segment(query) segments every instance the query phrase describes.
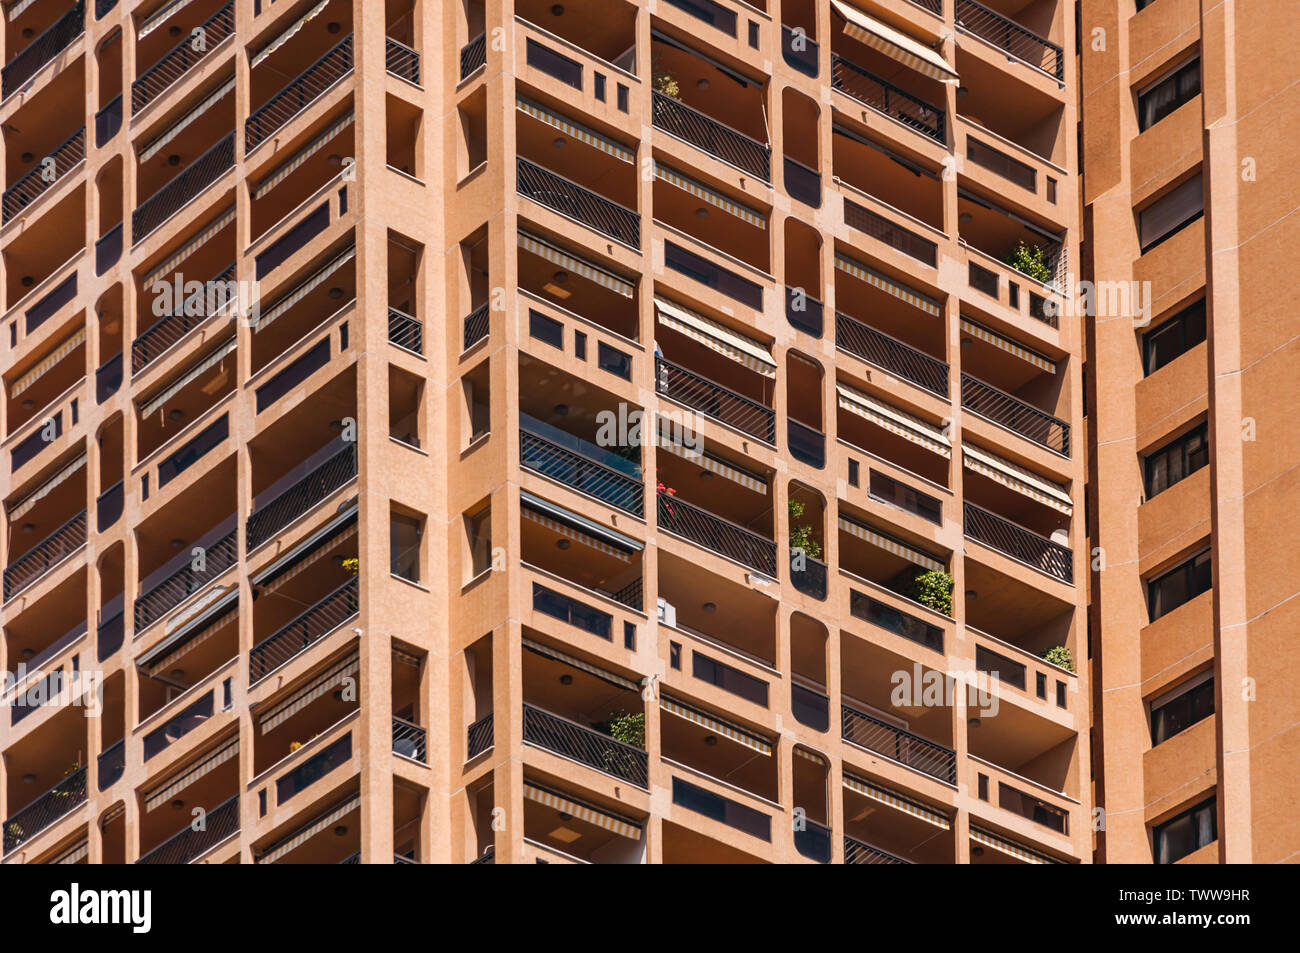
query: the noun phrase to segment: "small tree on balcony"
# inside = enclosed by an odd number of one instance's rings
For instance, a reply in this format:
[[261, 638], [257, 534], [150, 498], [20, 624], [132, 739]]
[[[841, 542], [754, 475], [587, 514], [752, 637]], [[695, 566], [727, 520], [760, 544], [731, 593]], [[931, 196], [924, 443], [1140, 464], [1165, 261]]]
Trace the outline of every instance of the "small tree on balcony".
[[940, 571], [929, 571], [920, 573], [914, 578], [908, 595], [915, 601], [951, 617], [952, 607], [953, 577], [948, 573]]
[[680, 101], [680, 84], [670, 69], [663, 67], [659, 55], [652, 56], [651, 70], [653, 89], [657, 92], [674, 100]]
[[801, 502], [791, 499], [788, 504], [790, 518], [789, 545], [792, 552], [801, 552], [808, 557], [819, 560], [821, 556], [821, 547], [814, 535], [814, 528], [808, 524], [796, 525], [796, 521], [802, 517], [805, 511], [805, 504]]
[[1069, 649], [1063, 646], [1054, 646], [1046, 651], [1042, 656], [1045, 661], [1071, 672], [1075, 671], [1073, 660]]
[[1015, 248], [1004, 256], [1003, 261], [1014, 269], [1043, 284], [1049, 284], [1053, 281], [1054, 275], [1046, 260], [1046, 249], [1039, 245], [1031, 245], [1021, 240]]

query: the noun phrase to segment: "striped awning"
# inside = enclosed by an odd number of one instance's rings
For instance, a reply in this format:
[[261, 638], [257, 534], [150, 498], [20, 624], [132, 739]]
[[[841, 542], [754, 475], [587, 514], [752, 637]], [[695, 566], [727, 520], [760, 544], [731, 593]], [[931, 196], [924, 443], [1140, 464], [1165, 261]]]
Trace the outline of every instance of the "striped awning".
[[193, 0], [171, 0], [171, 2], [165, 3], [144, 21], [138, 30], [137, 41], [142, 40], [159, 27], [172, 16], [190, 4]]
[[236, 81], [233, 75], [229, 80], [216, 89], [213, 93], [193, 108], [186, 111], [182, 117], [166, 131], [146, 145], [139, 154], [138, 161], [144, 163], [153, 157], [190, 125], [234, 90]]
[[10, 397], [15, 398], [28, 389], [42, 376], [85, 341], [85, 330], [84, 325], [62, 343], [48, 356], [12, 384], [10, 391]]
[[10, 6], [8, 12], [8, 18], [10, 22], [14, 21], [32, 5], [37, 0], [20, 0]]
[[1050, 359], [962, 316], [960, 320], [960, 327], [963, 332], [1005, 351], [1048, 373], [1056, 374], [1056, 364]]
[[1072, 500], [1065, 488], [997, 455], [966, 443], [963, 447], [963, 463], [966, 468], [982, 474], [1004, 486], [1067, 515], [1072, 515]]
[[547, 789], [525, 781], [523, 793], [526, 799], [544, 805], [631, 840], [640, 840], [642, 833], [642, 827], [634, 822], [565, 797]]
[[250, 577], [250, 585], [264, 593], [272, 591], [279, 586], [281, 577], [297, 569], [303, 562], [321, 552], [325, 551], [336, 542], [354, 535], [357, 517], [357, 508], [354, 502], [326, 524], [260, 572], [254, 577]]
[[656, 177], [692, 195], [701, 200], [734, 216], [757, 228], [766, 228], [766, 219], [759, 213], [742, 204], [738, 203], [707, 187], [695, 180], [664, 165], [656, 160], [654, 164], [654, 169]]
[[138, 665], [148, 670], [149, 674], [165, 669], [238, 619], [238, 592], [233, 586], [231, 591], [218, 602], [215, 608], [204, 613], [197, 620], [185, 625], [168, 637], [153, 651], [138, 661]]
[[35, 490], [9, 509], [8, 518], [11, 523], [29, 511], [32, 507], [86, 464], [86, 454], [83, 450], [67, 464], [58, 470]]
[[121, 802], [117, 802], [104, 813], [100, 820], [100, 826], [102, 830], [109, 824], [121, 817], [125, 814], [125, 805]]
[[642, 552], [644, 543], [606, 527], [525, 491], [520, 491], [521, 515], [592, 548], [611, 554], [625, 561], [630, 561], [630, 554]]
[[331, 690], [345, 679], [359, 672], [359, 652], [354, 652], [330, 668], [303, 688], [259, 718], [259, 724], [262, 735], [267, 734], [291, 717]]
[[970, 831], [970, 838], [974, 841], [1028, 864], [1053, 864], [1059, 862], [978, 827], [971, 824]]
[[769, 757], [773, 751], [772, 743], [758, 735], [664, 695], [660, 695], [661, 708], [686, 720], [706, 728], [715, 734], [724, 737]]
[[560, 131], [571, 137], [620, 160], [632, 164], [636, 160], [634, 151], [592, 130], [522, 97], [517, 97], [516, 104], [519, 111]]
[[315, 552], [307, 556], [283, 573], [279, 575], [269, 584], [259, 589], [263, 595], [273, 593], [285, 583], [326, 557], [332, 546], [357, 536], [358, 526], [354, 522], [340, 533], [327, 540], [328, 545], [323, 545]]
[[933, 316], [939, 316], [941, 312], [938, 302], [917, 291], [843, 255], [836, 254], [835, 268], [924, 311]]
[[850, 386], [837, 382], [838, 406], [870, 421], [883, 428], [944, 457], [951, 457], [951, 445], [948, 439], [938, 427], [912, 415], [884, 403]]
[[356, 254], [355, 244], [347, 248], [292, 291], [281, 298], [272, 306], [260, 312], [253, 329], [254, 333], [259, 332], [287, 311], [322, 284], [332, 275], [354, 258]]
[[142, 283], [142, 288], [148, 288], [161, 277], [170, 274], [182, 262], [205, 244], [234, 220], [236, 216], [236, 208], [233, 204], [175, 254], [149, 273]]
[[697, 313], [656, 296], [654, 300], [660, 322], [673, 329], [765, 377], [775, 379], [777, 366], [765, 348], [756, 341]]
[[327, 5], [330, 0], [321, 0], [298, 20], [255, 55], [250, 64], [250, 69], [254, 68], [267, 58], [301, 30], [305, 24], [318, 15]]
[[658, 446], [670, 453], [692, 462], [704, 469], [746, 488], [764, 495], [767, 495], [767, 482], [746, 472], [731, 466], [704, 451], [694, 452], [661, 431], [661, 437]]
[[140, 412], [142, 417], [147, 417], [155, 411], [161, 411], [166, 402], [206, 371], [222, 362], [236, 347], [237, 341], [236, 337], [231, 337], [208, 356], [190, 368], [181, 377], [142, 407]]
[[281, 842], [256, 859], [257, 864], [270, 864], [287, 854], [317, 834], [335, 824], [360, 806], [360, 795], [358, 793], [287, 839]]
[[563, 663], [578, 669], [616, 686], [631, 691], [639, 691], [639, 685], [635, 682], [546, 645], [524, 637], [522, 641], [523, 647], [535, 653]]
[[631, 560], [630, 555], [621, 549], [611, 546], [596, 538], [580, 531], [569, 525], [547, 516], [535, 510], [525, 507], [521, 511], [521, 517], [529, 520], [583, 545], [604, 553], [629, 564]]
[[840, 515], [837, 520], [839, 529], [875, 546], [931, 571], [946, 572], [946, 567], [943, 562], [887, 534], [882, 533], [847, 517]]
[[832, 6], [846, 21], [845, 30], [846, 34], [923, 74], [939, 81], [949, 83], [958, 83], [958, 75], [947, 63], [942, 55], [915, 39], [865, 13], [837, 0], [832, 0]]
[[948, 817], [917, 802], [883, 787], [846, 773], [843, 780], [844, 786], [854, 792], [918, 818], [944, 830], [951, 829], [951, 822]]
[[58, 865], [70, 865], [80, 863], [88, 854], [88, 841], [83, 841], [70, 850], [53, 861], [52, 863]]
[[827, 766], [827, 761], [818, 753], [800, 746], [796, 746], [792, 749], [795, 755], [823, 767]]
[[634, 294], [634, 285], [612, 273], [601, 268], [585, 260], [572, 255], [520, 229], [517, 234], [519, 247], [559, 267], [627, 298], [632, 298]]
[[354, 122], [354, 113], [349, 111], [309, 143], [292, 158], [280, 166], [272, 173], [260, 181], [253, 191], [252, 197], [255, 201], [261, 198], [322, 149], [334, 138]]
[[236, 736], [210, 754], [199, 763], [180, 775], [170, 779], [145, 796], [145, 811], [149, 812], [170, 800], [175, 795], [199, 779], [238, 755], [239, 751], [239, 738]]

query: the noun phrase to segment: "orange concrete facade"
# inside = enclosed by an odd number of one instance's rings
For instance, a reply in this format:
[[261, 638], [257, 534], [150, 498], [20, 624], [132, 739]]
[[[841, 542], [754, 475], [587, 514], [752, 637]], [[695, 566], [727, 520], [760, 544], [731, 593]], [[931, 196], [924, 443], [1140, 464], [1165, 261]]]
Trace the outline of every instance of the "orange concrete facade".
[[[3, 671], [0, 752], [4, 863], [1092, 863], [1094, 843], [1085, 513], [1084, 322], [1072, 315], [1081, 255], [1075, 7], [1071, 0], [375, 0], [154, 0], [60, 4], [12, 5], [3, 30], [4, 222], [2, 226]], [[1221, 744], [1202, 725], [1192, 737], [1209, 770], [1248, 785], [1253, 757], [1287, 764], [1283, 750]], [[1235, 604], [1205, 606], [1202, 659], [1214, 658], [1210, 614], [1260, 626], [1242, 564]], [[1219, 497], [1237, 500], [1266, 476], [1215, 468]], [[1203, 516], [1243, 538], [1251, 511], [1214, 512], [1202, 477]], [[1152, 539], [1195, 510], [1170, 507], [1150, 517]], [[1268, 734], [1246, 708], [1221, 733]], [[1123, 521], [1135, 507], [1114, 497], [1093, 512]], [[1238, 411], [1208, 397], [1224, 433]]]

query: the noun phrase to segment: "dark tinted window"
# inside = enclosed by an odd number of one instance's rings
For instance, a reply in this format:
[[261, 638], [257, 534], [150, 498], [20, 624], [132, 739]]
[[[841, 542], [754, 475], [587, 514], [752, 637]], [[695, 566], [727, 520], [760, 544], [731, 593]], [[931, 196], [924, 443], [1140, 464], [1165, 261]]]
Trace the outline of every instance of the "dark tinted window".
[[1140, 129], [1146, 130], [1200, 93], [1200, 63], [1198, 58], [1183, 66], [1140, 93], [1138, 97], [1138, 118]]
[[1202, 299], [1146, 334], [1143, 341], [1145, 373], [1149, 375], [1192, 348], [1206, 340], [1206, 329], [1205, 300]]
[[1211, 588], [1211, 562], [1210, 551], [1206, 550], [1160, 576], [1148, 582], [1148, 600], [1150, 619], [1153, 622]]
[[1216, 824], [1216, 800], [1212, 798], [1154, 828], [1153, 833], [1154, 862], [1158, 864], [1171, 864], [1217, 839]]
[[1151, 736], [1153, 746], [1159, 744], [1215, 712], [1214, 680], [1210, 678], [1151, 709]]
[[1146, 457], [1144, 465], [1146, 494], [1148, 500], [1194, 473], [1208, 463], [1208, 425], [1204, 423]]

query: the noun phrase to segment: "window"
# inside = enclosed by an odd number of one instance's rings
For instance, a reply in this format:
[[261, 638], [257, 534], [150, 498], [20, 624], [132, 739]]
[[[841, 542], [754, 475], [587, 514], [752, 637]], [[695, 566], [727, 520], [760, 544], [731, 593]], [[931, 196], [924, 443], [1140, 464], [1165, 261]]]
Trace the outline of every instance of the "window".
[[1158, 864], [1171, 864], [1216, 840], [1216, 798], [1212, 798], [1155, 827], [1153, 833], [1154, 862]]
[[1201, 676], [1153, 700], [1150, 706], [1150, 724], [1152, 745], [1156, 746], [1215, 712], [1214, 682], [1212, 673], [1206, 672]]
[[1140, 91], [1137, 99], [1139, 129], [1145, 131], [1200, 93], [1200, 62], [1198, 57], [1166, 74]]
[[491, 506], [486, 506], [476, 513], [465, 517], [467, 561], [469, 571], [467, 579], [474, 579], [491, 568], [492, 560], [491, 527]]
[[1137, 213], [1140, 248], [1142, 253], [1147, 252], [1199, 218], [1203, 213], [1202, 175], [1199, 173], [1153, 202]]
[[1140, 12], [1152, 3], [1155, 0], [1135, 0], [1136, 11]]
[[611, 347], [603, 342], [598, 342], [597, 355], [597, 364], [602, 370], [626, 380], [631, 380], [631, 357], [623, 352]]
[[1147, 456], [1144, 462], [1146, 497], [1149, 500], [1208, 464], [1208, 423], [1203, 423], [1197, 427], [1177, 438], [1169, 444]]
[[529, 328], [530, 336], [558, 349], [563, 349], [563, 325], [558, 321], [537, 311], [530, 309], [529, 315], [530, 321]]
[[1149, 375], [1206, 340], [1206, 323], [1205, 300], [1201, 299], [1145, 335], [1143, 342], [1145, 375]]
[[1147, 583], [1150, 621], [1153, 622], [1210, 589], [1212, 581], [1210, 551], [1207, 549], [1171, 570]]
[[420, 543], [423, 531], [423, 521], [417, 517], [393, 510], [390, 514], [390, 571], [392, 575], [417, 583], [420, 581]]

